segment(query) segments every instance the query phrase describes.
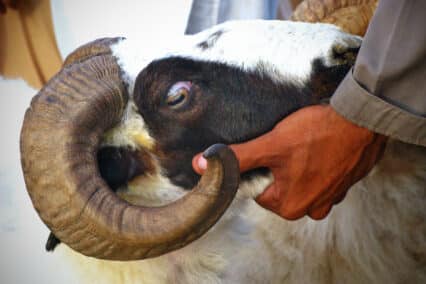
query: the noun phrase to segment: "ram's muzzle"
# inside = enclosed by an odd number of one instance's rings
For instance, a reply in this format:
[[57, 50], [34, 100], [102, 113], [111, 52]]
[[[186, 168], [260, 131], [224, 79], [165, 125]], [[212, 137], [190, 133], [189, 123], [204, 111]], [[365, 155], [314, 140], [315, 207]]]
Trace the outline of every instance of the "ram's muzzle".
[[209, 168], [200, 181], [190, 193], [170, 205], [154, 208], [134, 206], [118, 198], [100, 176], [97, 157], [102, 135], [121, 120], [128, 98], [127, 90], [120, 76], [120, 68], [111, 53], [110, 45], [120, 40], [120, 38], [99, 40], [82, 47], [68, 57], [62, 70], [52, 78], [33, 100], [25, 116], [21, 134], [21, 158], [26, 185], [34, 206], [42, 219], [54, 234], [63, 242], [72, 248], [86, 255], [104, 259], [125, 260], [140, 259], [157, 256], [182, 247], [201, 236], [219, 219], [231, 202], [237, 190], [239, 179], [238, 164], [232, 152], [225, 146], [216, 145], [204, 153], [209, 161]]

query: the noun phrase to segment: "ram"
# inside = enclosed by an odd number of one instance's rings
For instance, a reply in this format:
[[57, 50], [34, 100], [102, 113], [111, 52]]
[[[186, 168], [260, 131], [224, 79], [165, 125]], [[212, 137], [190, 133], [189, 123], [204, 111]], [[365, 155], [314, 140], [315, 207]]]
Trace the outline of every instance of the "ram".
[[[67, 58], [63, 68], [34, 98], [26, 114], [21, 136], [22, 164], [27, 187], [35, 208], [52, 233], [46, 246], [52, 250], [60, 241], [79, 253], [70, 253], [84, 271], [86, 282], [185, 283], [400, 283], [426, 283], [426, 187], [426, 150], [422, 148], [390, 140], [380, 161], [368, 176], [353, 186], [345, 200], [322, 222], [306, 218], [296, 221], [285, 221], [257, 205], [253, 200], [273, 179], [267, 169], [257, 169], [239, 176], [237, 162], [231, 151], [217, 143], [231, 144], [248, 140], [266, 132], [287, 115], [304, 106], [326, 102], [354, 62], [362, 38], [344, 33], [332, 25], [269, 21], [242, 21], [225, 23], [193, 36], [187, 36], [152, 54], [144, 53], [144, 40], [134, 41], [118, 38], [97, 40], [78, 49]], [[201, 180], [191, 169], [191, 157], [212, 145], [205, 153], [210, 164]]]

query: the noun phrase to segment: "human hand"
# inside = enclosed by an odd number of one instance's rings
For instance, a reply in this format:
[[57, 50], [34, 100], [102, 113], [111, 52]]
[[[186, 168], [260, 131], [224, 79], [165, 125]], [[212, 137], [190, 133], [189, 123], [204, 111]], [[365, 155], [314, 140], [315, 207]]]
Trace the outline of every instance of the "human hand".
[[[368, 173], [381, 156], [387, 138], [381, 135], [376, 134], [365, 128], [360, 127], [343, 118], [329, 106], [311, 106], [302, 109], [290, 115], [275, 126], [273, 130], [253, 140], [240, 144], [230, 145], [239, 160], [241, 172], [260, 167], [269, 167], [275, 179], [256, 200], [261, 206], [274, 212], [284, 218], [292, 220], [308, 215], [314, 219], [322, 219], [326, 217], [333, 206], [343, 200], [349, 188]], [[193, 167], [200, 174], [207, 166], [201, 155], [196, 155], [193, 160]]]

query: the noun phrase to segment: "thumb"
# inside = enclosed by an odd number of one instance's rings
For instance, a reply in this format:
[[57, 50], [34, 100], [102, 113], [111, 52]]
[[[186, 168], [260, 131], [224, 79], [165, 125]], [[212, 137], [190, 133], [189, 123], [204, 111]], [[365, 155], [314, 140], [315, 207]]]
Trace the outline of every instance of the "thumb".
[[207, 161], [202, 155], [202, 153], [198, 153], [197, 155], [193, 157], [192, 162], [192, 166], [196, 173], [200, 174], [200, 175], [204, 173], [204, 172], [207, 168]]
[[[229, 146], [235, 154], [239, 163], [240, 172], [244, 172], [255, 168], [264, 167], [268, 167], [272, 162], [274, 156], [274, 151], [271, 151], [272, 136], [268, 133], [260, 137], [241, 144], [233, 144]], [[206, 170], [207, 166], [207, 161], [202, 155], [202, 153], [198, 153], [192, 160], [192, 167], [198, 174], [202, 174]]]
[[[287, 142], [286, 128], [287, 124], [283, 122], [278, 123], [274, 129], [252, 140], [243, 143], [230, 145], [230, 147], [234, 152], [239, 162], [240, 173], [256, 168], [263, 167], [267, 167], [271, 168], [277, 160], [282, 160], [283, 156], [279, 154], [284, 152], [289, 151], [291, 143]], [[201, 152], [193, 158], [192, 163], [193, 168], [198, 174], [202, 174], [207, 167], [207, 161], [203, 158]]]
[[255, 200], [258, 204], [264, 208], [269, 210], [275, 212], [279, 209], [280, 203], [279, 193], [278, 193], [275, 182], [271, 184], [261, 193], [261, 194], [257, 196]]
[[285, 146], [282, 142], [284, 141], [276, 141], [277, 134], [276, 136], [273, 129], [272, 131], [265, 134], [259, 137], [241, 144], [234, 144], [229, 147], [234, 151], [239, 162], [240, 172], [245, 172], [249, 170], [261, 167], [266, 167], [271, 168], [278, 156], [278, 153], [284, 149]]

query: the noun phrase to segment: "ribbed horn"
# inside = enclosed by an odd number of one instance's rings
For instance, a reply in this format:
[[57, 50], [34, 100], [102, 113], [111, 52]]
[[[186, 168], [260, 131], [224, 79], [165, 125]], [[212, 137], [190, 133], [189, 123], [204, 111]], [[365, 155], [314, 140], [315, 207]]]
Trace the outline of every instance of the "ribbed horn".
[[230, 204], [236, 193], [239, 180], [239, 173], [237, 160], [231, 150], [222, 145], [212, 147], [204, 154], [208, 160], [208, 169], [194, 189], [182, 198], [166, 206], [153, 208], [134, 206], [117, 197], [109, 188], [99, 173], [96, 156], [103, 133], [118, 123], [122, 117], [128, 98], [126, 89], [120, 77], [120, 69], [112, 55], [106, 53], [95, 56], [84, 56], [71, 61], [35, 96], [25, 116], [21, 134], [21, 159], [26, 185], [33, 204], [40, 216], [56, 237], [75, 250], [86, 255], [104, 259], [119, 260], [133, 260], [157, 256], [182, 247], [203, 235], [210, 227], [214, 225]]
[[368, 26], [370, 20], [377, 6], [378, 0], [306, 0], [299, 4], [293, 13], [291, 19], [295, 21], [312, 22], [319, 22], [335, 24], [336, 25], [346, 32], [362, 36], [364, 35]]
[[81, 46], [69, 54], [64, 61], [63, 65], [64, 67], [70, 65], [74, 63], [79, 63], [89, 58], [96, 56], [112, 54], [110, 46], [116, 43], [125, 39], [124, 37], [116, 37], [112, 38], [101, 38], [93, 41]]

